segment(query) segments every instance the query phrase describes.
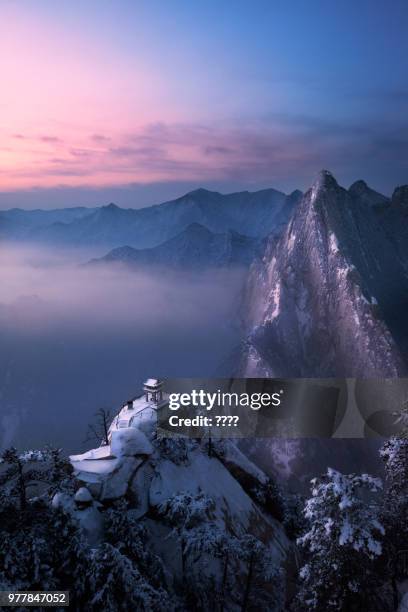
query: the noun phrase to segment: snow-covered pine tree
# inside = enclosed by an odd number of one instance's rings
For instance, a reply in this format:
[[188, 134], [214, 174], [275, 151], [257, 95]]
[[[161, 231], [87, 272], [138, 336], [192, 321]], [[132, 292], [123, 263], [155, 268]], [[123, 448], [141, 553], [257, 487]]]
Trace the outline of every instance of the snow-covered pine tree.
[[204, 521], [183, 531], [184, 548], [186, 560], [185, 579], [187, 587], [186, 591], [189, 596], [190, 604], [205, 610], [216, 607], [224, 610], [228, 603], [234, 602], [238, 604], [237, 594], [240, 586], [238, 579], [239, 573], [239, 561], [241, 553], [240, 542], [238, 538], [230, 534], [214, 520]]
[[[235, 554], [233, 544], [234, 538], [229, 536], [216, 522], [214, 514], [215, 504], [213, 499], [199, 492], [195, 495], [188, 493], [176, 494], [161, 504], [158, 509], [159, 513], [169, 525], [173, 528], [172, 532], [180, 543], [182, 584], [183, 595], [188, 609], [204, 610], [221, 607], [226, 600], [229, 583], [228, 566]], [[218, 571], [222, 566], [222, 572]]]
[[408, 438], [402, 437], [393, 437], [384, 443], [380, 451], [380, 455], [384, 462], [387, 486], [384, 498], [384, 503], [389, 519], [393, 525], [393, 533], [398, 546], [408, 548], [408, 442]]
[[244, 562], [246, 566], [246, 576], [242, 598], [241, 611], [245, 612], [248, 610], [266, 610], [277, 612], [284, 610], [285, 599], [283, 573], [282, 568], [278, 567], [272, 556], [272, 551], [259, 540], [255, 537], [248, 534], [239, 539], [240, 557]]
[[326, 610], [347, 611], [376, 610], [378, 603], [375, 591], [381, 579], [376, 573], [376, 562], [382, 553], [382, 541], [384, 534], [384, 528], [379, 519], [379, 508], [374, 496], [382, 489], [381, 480], [366, 474], [360, 475], [344, 475], [334, 469], [328, 469], [327, 474], [312, 480], [312, 497], [307, 500], [304, 511], [308, 524], [307, 530], [297, 541], [307, 552], [307, 561], [300, 570], [301, 586], [294, 606], [294, 610]]
[[12, 447], [3, 452], [0, 458], [0, 463], [3, 467], [0, 473], [0, 486], [3, 498], [18, 500], [20, 510], [26, 509], [29, 496], [33, 494], [33, 488], [37, 485], [41, 493], [47, 491], [50, 496], [54, 495], [56, 491], [62, 490], [73, 492], [75, 485], [72, 475], [72, 467], [68, 460], [63, 457], [60, 449], [49, 447], [39, 450], [31, 450], [20, 453]]
[[128, 503], [123, 499], [116, 502], [113, 507], [107, 510], [105, 514], [105, 538], [108, 543], [114, 546], [124, 555], [129, 558], [153, 588], [163, 588], [166, 583], [165, 572], [161, 559], [153, 553], [149, 545], [148, 538], [148, 533], [143, 521], [138, 516], [136, 510], [128, 507]]
[[194, 439], [179, 437], [174, 437], [158, 436], [154, 441], [155, 446], [158, 448], [161, 457], [169, 460], [178, 465], [187, 465], [189, 462], [189, 453], [199, 446], [198, 442]]
[[83, 605], [88, 595], [87, 590], [86, 576], [89, 563], [90, 552], [88, 544], [78, 523], [71, 515], [60, 508], [51, 508], [48, 517], [47, 539], [50, 545], [52, 557], [52, 566], [60, 589], [65, 590], [70, 589], [70, 606], [74, 609], [83, 609]]
[[45, 473], [44, 478], [48, 485], [48, 493], [52, 496], [58, 491], [73, 492], [75, 488], [75, 480], [73, 476], [73, 469], [69, 460], [62, 455], [62, 450], [51, 446], [47, 446], [44, 452], [45, 468]]
[[158, 510], [159, 514], [171, 525], [180, 542], [182, 566], [182, 575], [185, 575], [188, 546], [188, 541], [192, 536], [192, 530], [199, 526], [206, 520], [211, 519], [214, 508], [214, 501], [207, 496], [201, 493], [194, 495], [187, 493], [180, 493], [169, 498], [159, 505]]
[[170, 604], [166, 593], [161, 589], [154, 589], [142, 575], [132, 562], [116, 548], [108, 543], [104, 543], [92, 551], [87, 576], [89, 598], [86, 602], [84, 608], [90, 612], [115, 612], [135, 610], [154, 612], [170, 612], [173, 608]]
[[305, 501], [304, 497], [298, 493], [294, 493], [286, 492], [286, 496], [284, 498], [284, 518], [283, 523], [287, 534], [290, 539], [296, 539], [305, 530], [306, 524], [303, 512], [304, 502]]
[[28, 501], [28, 488], [33, 486], [44, 480], [42, 471], [36, 468], [35, 464], [46, 462], [46, 454], [40, 450], [30, 450], [20, 454], [13, 446], [3, 452], [0, 458], [0, 463], [3, 467], [0, 477], [0, 485], [5, 495], [12, 499], [18, 500], [20, 510], [22, 511], [26, 509]]
[[25, 510], [20, 510], [17, 504], [0, 510], [0, 587], [6, 589], [41, 590], [66, 590], [70, 588], [81, 593], [81, 578], [87, 565], [87, 550], [78, 526], [72, 518], [61, 510], [52, 508], [46, 499], [28, 500]]
[[399, 438], [408, 438], [408, 401], [405, 401], [399, 411], [396, 412], [395, 416], [397, 417], [396, 424], [400, 427], [400, 431], [398, 435]]
[[386, 486], [383, 504], [383, 515], [382, 520], [386, 529], [385, 552], [387, 559], [387, 568], [389, 572], [393, 594], [394, 606], [397, 607], [399, 598], [397, 581], [401, 579], [399, 563], [401, 556], [408, 556], [408, 406], [406, 402], [399, 413], [397, 422], [401, 427], [400, 434], [385, 441], [380, 450], [380, 455], [384, 463], [386, 479]]

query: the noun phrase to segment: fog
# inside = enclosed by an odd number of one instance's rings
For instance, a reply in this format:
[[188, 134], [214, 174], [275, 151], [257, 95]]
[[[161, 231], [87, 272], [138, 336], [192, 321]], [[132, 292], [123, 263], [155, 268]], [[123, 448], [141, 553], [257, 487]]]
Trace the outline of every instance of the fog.
[[68, 452], [82, 450], [87, 427], [97, 409], [103, 407], [116, 410], [123, 401], [139, 392], [142, 380], [149, 376], [172, 377], [204, 377], [219, 374], [225, 366], [239, 341], [238, 310], [243, 277], [243, 271], [220, 270], [212, 273], [182, 274], [145, 270], [135, 271], [117, 267], [89, 267], [84, 265], [91, 257], [104, 254], [93, 251], [61, 250], [2, 244], [0, 248], [0, 449], [13, 444], [20, 448], [36, 447], [48, 443], [63, 447]]

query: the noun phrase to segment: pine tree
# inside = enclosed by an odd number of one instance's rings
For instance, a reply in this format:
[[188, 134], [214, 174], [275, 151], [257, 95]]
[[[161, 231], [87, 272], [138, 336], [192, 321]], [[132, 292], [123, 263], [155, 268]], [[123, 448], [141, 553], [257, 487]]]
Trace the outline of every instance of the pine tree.
[[380, 451], [380, 456], [384, 462], [386, 479], [386, 487], [383, 508], [383, 521], [386, 531], [386, 547], [387, 567], [390, 577], [393, 595], [394, 607], [398, 605], [399, 598], [397, 581], [401, 578], [398, 563], [401, 554], [407, 554], [408, 546], [408, 406], [406, 402], [399, 413], [397, 422], [402, 427], [399, 435], [391, 438], [384, 443]]
[[297, 493], [290, 493], [288, 492], [284, 500], [284, 515], [283, 524], [287, 534], [290, 539], [296, 539], [305, 530], [306, 524], [305, 518], [303, 513], [304, 501], [305, 501], [303, 496]]
[[52, 496], [58, 490], [73, 492], [75, 486], [72, 467], [68, 460], [62, 457], [61, 449], [50, 447], [39, 450], [31, 450], [20, 453], [12, 447], [3, 452], [0, 458], [0, 462], [3, 466], [0, 476], [0, 485], [2, 493], [0, 497], [0, 505], [5, 498], [19, 500], [19, 507], [21, 511], [26, 510], [30, 494], [35, 486], [39, 486], [41, 491], [45, 491]]
[[165, 593], [161, 590], [154, 589], [142, 575], [131, 561], [116, 548], [110, 544], [105, 543], [92, 551], [89, 566], [87, 572], [87, 580], [89, 597], [84, 609], [97, 612], [113, 612], [135, 610], [157, 612], [161, 611], [166, 612], [172, 609]]
[[44, 464], [47, 459], [47, 455], [44, 451], [36, 450], [32, 450], [19, 454], [15, 448], [11, 447], [3, 452], [0, 458], [0, 462], [4, 467], [0, 475], [0, 485], [3, 489], [4, 494], [13, 499], [19, 499], [19, 508], [22, 512], [27, 508], [28, 498], [28, 489], [38, 483], [46, 482], [43, 471], [32, 465], [40, 463]]
[[376, 562], [382, 554], [383, 525], [379, 522], [379, 507], [372, 499], [382, 488], [381, 480], [367, 475], [345, 475], [329, 468], [326, 475], [312, 480], [312, 497], [306, 502], [304, 513], [308, 523], [307, 531], [297, 541], [308, 553], [307, 561], [300, 571], [301, 587], [297, 599], [298, 610], [375, 610], [377, 603], [374, 591], [380, 580], [376, 573]]
[[0, 586], [3, 588], [33, 590], [67, 590], [70, 586], [76, 592], [81, 592], [81, 582], [87, 563], [87, 549], [78, 526], [71, 516], [50, 506], [45, 499], [29, 500], [24, 510], [10, 506], [0, 511]]
[[69, 460], [62, 456], [62, 450], [49, 446], [45, 450], [45, 458], [47, 466], [46, 480], [49, 484], [49, 491], [52, 495], [57, 491], [63, 490], [73, 492], [75, 485], [75, 481], [73, 477], [73, 469]]
[[[188, 609], [205, 610], [221, 607], [226, 600], [228, 588], [228, 564], [233, 556], [232, 550], [227, 554], [228, 545], [233, 541], [214, 521], [215, 503], [212, 499], [201, 493], [195, 495], [188, 493], [181, 493], [170, 498], [159, 506], [159, 512], [168, 524], [173, 527], [172, 533], [180, 543], [182, 574], [181, 590]], [[221, 581], [217, 575], [216, 568], [221, 568]]]
[[161, 559], [150, 550], [147, 531], [144, 524], [137, 515], [136, 511], [130, 508], [125, 500], [120, 500], [110, 509], [105, 514], [105, 538], [108, 543], [114, 546], [133, 563], [154, 588], [161, 588], [165, 583], [165, 572]]
[[283, 610], [285, 598], [283, 586], [284, 582], [282, 569], [277, 566], [273, 558], [271, 550], [258, 539], [252, 535], [247, 534], [239, 540], [240, 552], [240, 556], [246, 566], [246, 577], [244, 585], [241, 608], [242, 612], [249, 610], [264, 609], [270, 610], [276, 612]]
[[86, 574], [88, 569], [89, 561], [91, 552], [77, 521], [69, 514], [60, 508], [55, 509], [53, 508], [50, 514], [47, 539], [50, 544], [52, 543], [52, 564], [60, 589], [65, 590], [70, 586], [70, 604], [73, 609], [82, 609], [87, 596]]
[[194, 495], [187, 493], [182, 493], [173, 496], [161, 504], [158, 509], [159, 512], [172, 527], [180, 542], [181, 549], [182, 571], [183, 578], [185, 575], [187, 554], [189, 549], [189, 541], [193, 536], [192, 530], [199, 526], [206, 520], [211, 518], [215, 505], [213, 500], [207, 496], [201, 493]]

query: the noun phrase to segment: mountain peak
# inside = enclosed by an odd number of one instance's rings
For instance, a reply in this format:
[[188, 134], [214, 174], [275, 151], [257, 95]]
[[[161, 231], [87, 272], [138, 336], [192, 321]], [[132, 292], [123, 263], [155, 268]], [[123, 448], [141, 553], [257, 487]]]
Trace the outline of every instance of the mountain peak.
[[392, 205], [400, 207], [408, 210], [408, 185], [397, 186], [392, 195]]
[[204, 188], [197, 188], [187, 193], [186, 196], [206, 196], [206, 195], [214, 193], [214, 192], [211, 191]]
[[360, 179], [352, 184], [349, 189], [349, 193], [354, 199], [358, 199], [365, 204], [369, 206], [383, 206], [388, 204], [389, 200], [385, 196], [369, 187], [365, 181]]
[[189, 224], [180, 234], [186, 233], [191, 234], [209, 235], [213, 233], [208, 229], [208, 228], [201, 224], [197, 222], [192, 222], [194, 223]]
[[349, 191], [349, 192], [354, 193], [360, 193], [369, 190], [369, 188], [367, 184], [364, 180], [361, 179], [356, 181], [350, 186]]
[[323, 169], [319, 172], [313, 185], [313, 189], [328, 189], [333, 188], [337, 189], [339, 186], [336, 180], [331, 172], [327, 170]]
[[119, 207], [115, 204], [111, 202], [109, 204], [102, 207], [105, 210], [111, 210], [109, 211], [119, 210]]

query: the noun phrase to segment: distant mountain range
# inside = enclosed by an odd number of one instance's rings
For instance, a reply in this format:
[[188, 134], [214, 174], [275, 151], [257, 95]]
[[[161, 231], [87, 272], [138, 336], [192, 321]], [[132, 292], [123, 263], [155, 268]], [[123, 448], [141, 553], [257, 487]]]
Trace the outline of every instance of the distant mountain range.
[[390, 200], [372, 190], [361, 180], [347, 190], [339, 186], [334, 177], [327, 171], [322, 171], [314, 184], [304, 196], [279, 240], [273, 237], [268, 240], [263, 257], [252, 267], [247, 287], [245, 312], [248, 334], [243, 353], [241, 371], [245, 376], [271, 376], [318, 377], [345, 376], [368, 377], [380, 376], [389, 377], [406, 375], [408, 359], [408, 320], [407, 239], [408, 187], [397, 188]]
[[105, 248], [113, 248], [128, 245], [135, 248], [147, 248], [156, 246], [175, 236], [195, 222], [215, 233], [225, 233], [230, 231], [256, 238], [263, 237], [271, 233], [280, 233], [284, 227], [301, 197], [301, 192], [295, 191], [288, 196], [281, 192], [271, 189], [254, 192], [242, 192], [225, 195], [199, 188], [175, 200], [158, 205], [140, 209], [123, 209], [113, 204], [95, 209], [76, 208], [57, 211], [31, 211], [13, 210], [0, 212], [0, 237], [67, 246], [101, 246]]
[[95, 212], [96, 209], [83, 207], [73, 207], [70, 208], [47, 210], [36, 209], [32, 210], [27, 210], [15, 208], [4, 211], [0, 211], [0, 238], [11, 239], [26, 239], [35, 235], [37, 230], [39, 231], [54, 224], [68, 224], [75, 220], [80, 219]]
[[89, 265], [112, 264], [123, 264], [130, 267], [137, 268], [144, 266], [150, 267], [154, 266], [185, 270], [194, 270], [217, 267], [246, 266], [252, 262], [256, 255], [261, 252], [261, 242], [255, 238], [247, 237], [230, 230], [222, 234], [212, 232], [205, 227], [197, 223], [193, 223], [177, 235], [158, 246], [147, 249], [135, 249], [129, 246], [120, 247], [112, 250], [104, 257], [92, 260]]
[[196, 271], [209, 268], [237, 265], [251, 266], [244, 297], [245, 341], [240, 356], [240, 372], [246, 376], [390, 376], [408, 375], [408, 185], [396, 188], [391, 199], [373, 190], [361, 179], [347, 190], [340, 186], [330, 172], [322, 171], [313, 185], [304, 195], [298, 190], [289, 195], [272, 189], [223, 195], [202, 189], [195, 190], [175, 200], [144, 209], [121, 209], [113, 204], [95, 209], [78, 208], [49, 211], [24, 211], [16, 209], [0, 213], [0, 237], [63, 246], [97, 246], [110, 252], [90, 265], [121, 263], [136, 269], [141, 266]]

